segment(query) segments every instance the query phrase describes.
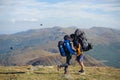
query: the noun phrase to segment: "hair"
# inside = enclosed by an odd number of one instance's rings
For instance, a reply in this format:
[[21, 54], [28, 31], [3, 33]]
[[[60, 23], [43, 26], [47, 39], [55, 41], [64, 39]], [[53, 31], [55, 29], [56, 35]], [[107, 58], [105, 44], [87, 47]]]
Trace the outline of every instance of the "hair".
[[71, 34], [70, 36], [73, 40], [75, 38], [75, 34]]
[[66, 40], [70, 39], [70, 36], [69, 35], [65, 35], [64, 38], [64, 40]]

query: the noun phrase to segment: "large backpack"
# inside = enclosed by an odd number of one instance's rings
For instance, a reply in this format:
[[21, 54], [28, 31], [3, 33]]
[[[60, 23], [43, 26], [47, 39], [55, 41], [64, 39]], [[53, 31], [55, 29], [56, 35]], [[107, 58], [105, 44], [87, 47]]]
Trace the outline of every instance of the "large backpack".
[[59, 41], [58, 44], [58, 48], [61, 55], [61, 56], [65, 57], [63, 56], [66, 56], [66, 53], [64, 47], [64, 41]]
[[79, 40], [78, 41], [81, 45], [83, 51], [87, 51], [91, 49], [92, 49], [92, 47], [91, 42], [90, 44], [87, 40], [84, 32], [78, 29], [77, 29], [74, 34], [75, 34], [75, 40]]
[[71, 54], [69, 55], [74, 55], [75, 53], [75, 52], [72, 48], [70, 43], [67, 41], [59, 41], [58, 44], [58, 48], [61, 56], [63, 56], [63, 57], [68, 55]]

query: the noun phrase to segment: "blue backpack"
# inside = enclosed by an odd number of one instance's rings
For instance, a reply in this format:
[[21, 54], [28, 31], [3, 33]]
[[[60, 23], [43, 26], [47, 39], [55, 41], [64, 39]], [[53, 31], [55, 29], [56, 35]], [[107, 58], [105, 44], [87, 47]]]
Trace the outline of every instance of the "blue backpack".
[[64, 48], [65, 46], [64, 45], [64, 41], [59, 41], [58, 44], [58, 48], [61, 55], [62, 56], [64, 56], [62, 57], [66, 56], [66, 53]]
[[60, 53], [60, 55], [64, 57], [68, 55], [66, 54], [69, 53], [72, 55], [75, 54], [75, 51], [73, 50], [71, 45], [68, 40], [64, 41], [60, 41], [58, 42], [58, 46]]

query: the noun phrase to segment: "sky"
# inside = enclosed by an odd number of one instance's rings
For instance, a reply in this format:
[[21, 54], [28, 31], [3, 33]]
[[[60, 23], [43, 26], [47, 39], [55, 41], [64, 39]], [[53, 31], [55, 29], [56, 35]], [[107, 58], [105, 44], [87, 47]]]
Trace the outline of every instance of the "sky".
[[[90, 28], [94, 26], [101, 27], [106, 27], [111, 28], [120, 29], [120, 0], [0, 0], [0, 34], [11, 34], [19, 32], [24, 31], [31, 29], [37, 29], [51, 27], [57, 26], [66, 27], [76, 26], [80, 28]], [[44, 25], [39, 25], [42, 24]]]

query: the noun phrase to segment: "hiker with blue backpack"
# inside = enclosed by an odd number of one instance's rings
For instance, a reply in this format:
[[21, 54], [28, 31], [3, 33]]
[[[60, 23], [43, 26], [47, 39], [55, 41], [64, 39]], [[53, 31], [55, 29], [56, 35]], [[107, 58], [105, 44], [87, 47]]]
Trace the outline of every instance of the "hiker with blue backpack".
[[73, 49], [72, 48], [71, 39], [69, 35], [65, 35], [64, 37], [64, 41], [60, 41], [58, 42], [58, 46], [61, 56], [66, 57], [66, 62], [67, 63], [63, 64], [57, 66], [58, 72], [60, 68], [64, 67], [64, 74], [68, 74], [68, 67], [71, 63], [70, 62], [73, 54], [74, 55], [75, 54], [75, 50]]

